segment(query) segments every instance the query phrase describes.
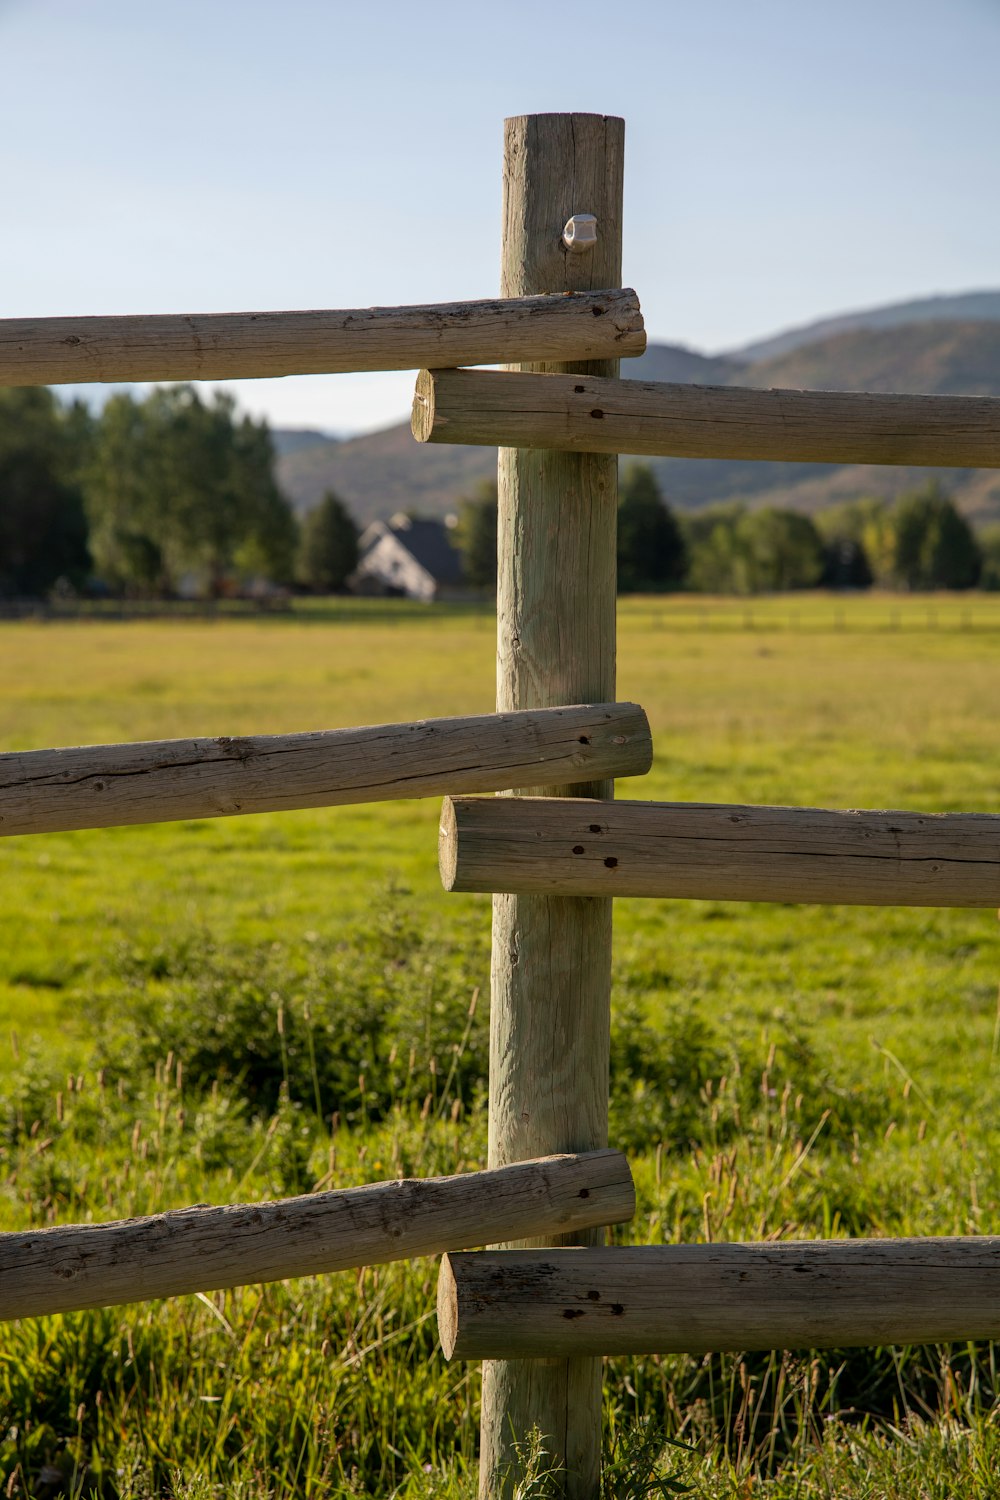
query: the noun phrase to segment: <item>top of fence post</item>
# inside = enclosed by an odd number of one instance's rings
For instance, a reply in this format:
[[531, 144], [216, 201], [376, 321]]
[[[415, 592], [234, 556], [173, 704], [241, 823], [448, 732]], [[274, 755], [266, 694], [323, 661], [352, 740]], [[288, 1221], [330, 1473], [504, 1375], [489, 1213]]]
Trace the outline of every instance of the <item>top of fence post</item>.
[[[621, 285], [622, 212], [624, 148], [624, 120], [618, 117], [586, 114], [539, 114], [508, 118], [504, 127], [504, 185], [501, 296], [514, 297], [564, 290], [583, 291]], [[595, 244], [581, 253], [574, 253], [565, 243], [563, 231], [571, 217], [592, 213], [597, 222]], [[609, 368], [590, 368], [591, 374], [616, 374], [615, 361], [601, 361]]]

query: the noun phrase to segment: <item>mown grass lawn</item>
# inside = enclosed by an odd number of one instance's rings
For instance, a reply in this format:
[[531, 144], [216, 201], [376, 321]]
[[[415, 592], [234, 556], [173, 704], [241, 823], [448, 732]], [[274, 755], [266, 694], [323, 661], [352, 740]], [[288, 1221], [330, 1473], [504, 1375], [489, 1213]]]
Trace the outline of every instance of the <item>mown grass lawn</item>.
[[[3, 1227], [94, 1218], [475, 1164], [483, 1149], [484, 997], [467, 1025], [470, 1000], [488, 981], [488, 898], [442, 895], [436, 872], [437, 803], [426, 802], [0, 840], [0, 953]], [[998, 1232], [999, 949], [996, 913], [623, 901], [616, 906], [614, 1139], [631, 1153], [642, 1200], [633, 1239]], [[13, 1326], [0, 1352], [0, 1469], [10, 1493], [194, 1494], [461, 1493], [476, 1445], [476, 1372], [445, 1366], [434, 1352], [431, 1263]], [[618, 796], [998, 812], [1000, 600], [803, 597], [760, 601], [631, 600], [621, 606], [619, 693], [647, 708], [657, 753], [651, 776], [619, 785]], [[491, 709], [495, 628], [487, 610], [337, 605], [264, 620], [0, 625], [2, 748], [330, 727]], [[667, 1449], [666, 1468], [712, 1494], [992, 1494], [994, 1356], [987, 1345], [970, 1350], [610, 1363], [609, 1433], [644, 1415], [697, 1450]]]

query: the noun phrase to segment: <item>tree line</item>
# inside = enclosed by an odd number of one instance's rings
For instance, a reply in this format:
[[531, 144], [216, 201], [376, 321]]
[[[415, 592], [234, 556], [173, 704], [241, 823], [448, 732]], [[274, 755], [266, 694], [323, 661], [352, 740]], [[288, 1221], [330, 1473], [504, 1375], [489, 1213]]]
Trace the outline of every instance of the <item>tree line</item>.
[[194, 386], [178, 385], [155, 389], [143, 397], [115, 393], [97, 416], [81, 403], [64, 406], [44, 387], [0, 390], [0, 595], [39, 597], [57, 588], [138, 597], [171, 597], [183, 592], [215, 597], [261, 583], [338, 589], [357, 562], [357, 528], [340, 502], [319, 507], [301, 527], [275, 479], [273, 446], [267, 424], [238, 413], [233, 398], [219, 391], [205, 399]]
[[[823, 509], [815, 517], [773, 506], [751, 509], [739, 503], [713, 506], [692, 514], [676, 515], [665, 501], [650, 465], [632, 464], [621, 476], [618, 521], [618, 581], [620, 593], [678, 590], [741, 595], [823, 587], [860, 589], [875, 586], [900, 590], [1000, 588], [1000, 524], [976, 534], [945, 492], [934, 483], [890, 501], [862, 498]], [[496, 485], [487, 482], [461, 503], [456, 534], [469, 581], [484, 589], [494, 585], [496, 563]]]
[[[139, 597], [170, 597], [182, 592], [213, 597], [266, 584], [330, 592], [341, 590], [358, 562], [358, 530], [345, 504], [328, 492], [300, 525], [275, 479], [273, 446], [267, 425], [238, 412], [232, 398], [220, 391], [204, 398], [191, 384], [156, 388], [146, 395], [114, 394], [97, 416], [80, 403], [64, 406], [44, 387], [0, 391], [0, 595], [42, 597], [57, 588]], [[804, 588], [1000, 589], [1000, 525], [975, 533], [940, 486], [932, 484], [889, 503], [872, 498], [848, 501], [810, 516], [772, 506], [719, 505], [678, 517], [665, 501], [650, 466], [633, 463], [622, 474], [618, 522], [618, 573], [621, 592], [692, 591], [741, 595]], [[488, 481], [461, 502], [453, 536], [469, 587], [488, 590], [496, 584], [497, 484]]]

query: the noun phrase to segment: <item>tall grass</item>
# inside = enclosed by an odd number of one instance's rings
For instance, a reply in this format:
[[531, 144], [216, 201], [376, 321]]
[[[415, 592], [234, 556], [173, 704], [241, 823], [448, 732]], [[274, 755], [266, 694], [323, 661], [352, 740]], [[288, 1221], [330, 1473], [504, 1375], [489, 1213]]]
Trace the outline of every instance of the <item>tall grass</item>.
[[[151, 1212], [196, 1201], [235, 1202], [389, 1177], [466, 1170], [484, 1162], [488, 900], [440, 896], [433, 859], [436, 807], [417, 804], [0, 842], [0, 983], [13, 1033], [0, 1051], [0, 1210], [5, 1229]], [[611, 1138], [630, 1152], [640, 1200], [636, 1223], [614, 1233], [619, 1242], [997, 1231], [998, 932], [992, 914], [620, 901], [617, 911]], [[434, 1343], [432, 1263], [417, 1263], [10, 1325], [0, 1346], [0, 1475], [9, 1495], [189, 1496], [377, 1495], [472, 1497], [479, 1398], [477, 1370], [443, 1363]], [[621, 691], [648, 706], [658, 752], [653, 774], [629, 795], [998, 809], [992, 761], [1000, 712], [990, 631], [915, 628], [923, 602], [897, 631], [885, 629], [864, 600], [838, 633], [805, 628], [671, 630], [669, 607], [640, 601], [623, 611]], [[997, 1367], [990, 1345], [947, 1348], [612, 1360], [606, 1369], [607, 1496], [695, 1492], [709, 1496], [992, 1495], [995, 1491]], [[370, 620], [3, 627], [10, 691], [0, 714], [8, 745], [305, 727], [487, 708], [492, 644], [486, 617], [408, 614]], [[524, 1499], [551, 1491], [550, 1461], [535, 1450]]]

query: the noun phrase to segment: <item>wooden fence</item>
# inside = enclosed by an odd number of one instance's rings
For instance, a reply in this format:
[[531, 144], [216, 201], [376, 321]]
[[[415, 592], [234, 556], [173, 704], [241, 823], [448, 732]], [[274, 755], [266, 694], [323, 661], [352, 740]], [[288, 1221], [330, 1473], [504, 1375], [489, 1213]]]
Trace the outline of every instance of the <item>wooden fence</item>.
[[593, 801], [544, 798], [447, 799], [440, 825], [439, 860], [443, 884], [447, 890], [689, 898], [717, 900], [954, 907], [1000, 906], [1000, 815], [828, 810], [792, 807], [630, 802], [595, 808]]
[[518, 375], [505, 372], [452, 369], [420, 372], [410, 425], [418, 441], [614, 454], [813, 463], [1000, 467], [1000, 398], [746, 389], [551, 375]]
[[446, 1255], [439, 1275], [438, 1314], [442, 1345], [447, 1357], [507, 1359], [631, 1354], [696, 1353], [944, 1342], [967, 1339], [972, 1328], [980, 1338], [1000, 1338], [1000, 1238], [982, 1237], [682, 1245], [469, 1253]]
[[[147, 318], [13, 320], [0, 324], [0, 383], [228, 378], [325, 371], [418, 368], [413, 427], [419, 440], [500, 444], [497, 715], [311, 734], [94, 747], [0, 755], [0, 833], [24, 833], [446, 793], [440, 859], [447, 888], [494, 891], [488, 1171], [429, 1182], [382, 1184], [266, 1205], [190, 1209], [138, 1221], [0, 1235], [0, 1318], [168, 1295], [445, 1251], [439, 1289], [442, 1342], [447, 1356], [484, 1358], [481, 1495], [513, 1495], [528, 1433], [539, 1427], [569, 1500], [592, 1500], [599, 1493], [601, 1355], [612, 1352], [701, 1351], [1000, 1335], [1000, 1242], [988, 1238], [603, 1249], [601, 1226], [629, 1218], [635, 1203], [626, 1163], [607, 1146], [612, 897], [621, 894], [987, 906], [1000, 900], [1000, 817], [612, 802], [613, 777], [647, 771], [652, 751], [643, 710], [615, 702], [615, 537], [619, 451], [749, 458], [998, 466], [998, 401], [702, 389], [618, 380], [618, 360], [645, 348], [636, 294], [620, 289], [624, 122], [596, 115], [533, 115], [506, 122], [501, 300], [434, 307]], [[597, 217], [597, 240], [584, 247], [562, 227], [581, 212]], [[447, 369], [459, 363], [505, 363], [503, 373]], [[464, 793], [515, 793], [486, 801]]]
[[644, 774], [652, 761], [651, 735], [644, 711], [631, 704], [604, 704], [282, 735], [206, 738], [7, 753], [0, 755], [0, 836], [350, 804], [440, 795], [454, 788], [480, 791], [510, 789], [534, 775], [557, 785], [577, 783], [586, 775]]
[[511, 1232], [551, 1237], [633, 1217], [635, 1196], [627, 1161], [611, 1150], [577, 1155], [555, 1155], [496, 1171], [472, 1172], [448, 1178], [385, 1182], [271, 1202], [187, 1209], [104, 1224], [69, 1225], [0, 1235], [0, 1320], [118, 1304], [387, 1263], [404, 1258], [434, 1254], [463, 1243], [477, 1246]]

